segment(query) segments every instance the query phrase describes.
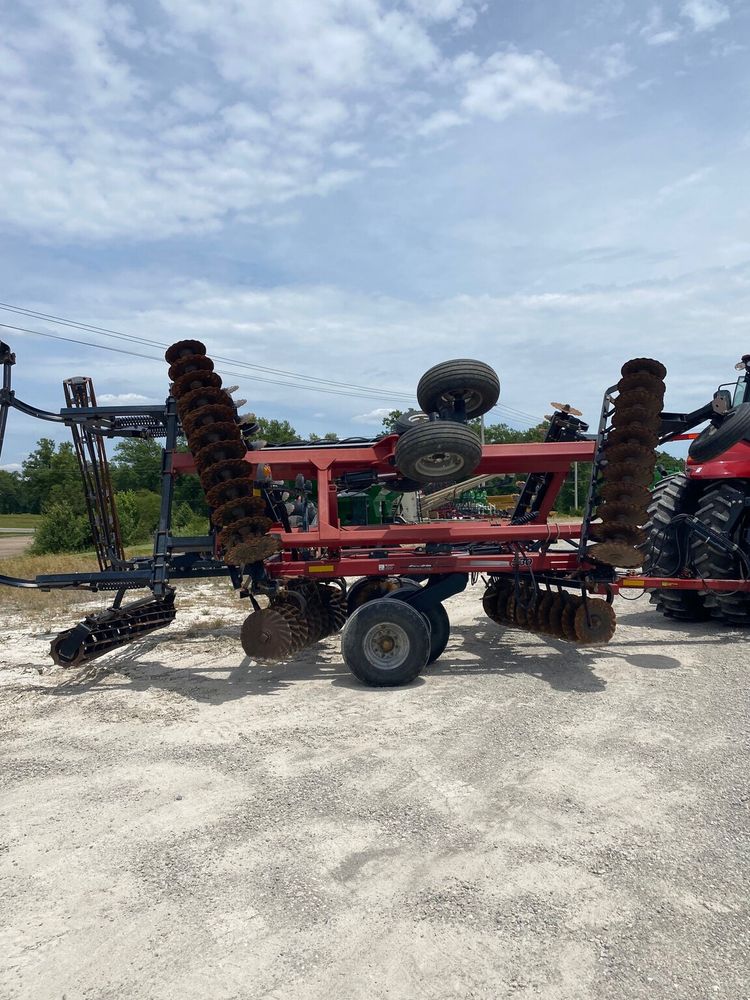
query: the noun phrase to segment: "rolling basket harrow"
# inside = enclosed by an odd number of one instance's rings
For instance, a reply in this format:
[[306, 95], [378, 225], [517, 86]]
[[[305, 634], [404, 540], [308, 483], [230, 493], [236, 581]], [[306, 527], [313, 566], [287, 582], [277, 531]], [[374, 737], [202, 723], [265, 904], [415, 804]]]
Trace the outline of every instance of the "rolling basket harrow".
[[[654, 546], [670, 547], [671, 521], [654, 527], [652, 486], [658, 445], [711, 418], [711, 440], [723, 422], [722, 448], [743, 447], [744, 420], [727, 421], [728, 408], [707, 407], [690, 414], [664, 414], [665, 367], [652, 359], [633, 359], [622, 366], [620, 380], [606, 391], [595, 434], [570, 405], [555, 404], [543, 443], [483, 446], [469, 421], [488, 412], [497, 402], [500, 384], [494, 371], [482, 362], [463, 359], [440, 364], [426, 372], [416, 389], [420, 410], [408, 412], [393, 433], [374, 440], [262, 447], [254, 417], [242, 416], [200, 341], [180, 341], [166, 351], [171, 392], [162, 406], [99, 407], [89, 378], [65, 380], [65, 407], [58, 412], [41, 410], [19, 400], [10, 386], [14, 354], [1, 343], [0, 450], [9, 409], [71, 427], [100, 568], [95, 572], [39, 576], [30, 581], [0, 575], [0, 584], [39, 589], [71, 588], [115, 592], [112, 607], [57, 635], [50, 649], [54, 662], [65, 667], [84, 663], [170, 623], [175, 617], [173, 581], [224, 575], [253, 608], [241, 628], [242, 649], [253, 659], [284, 660], [343, 629], [342, 654], [351, 671], [366, 684], [406, 684], [445, 651], [451, 627], [442, 602], [481, 576], [486, 582], [481, 606], [492, 621], [580, 644], [609, 642], [616, 628], [613, 597], [622, 586], [686, 594], [694, 601], [713, 594], [719, 606], [728, 594], [750, 606], [750, 588], [743, 562], [730, 578], [702, 579], [687, 567], [664, 567]], [[337, 497], [352, 482], [406, 492], [511, 474], [526, 478], [509, 518], [341, 525]], [[151, 557], [126, 558], [122, 544], [103, 440], [114, 437], [164, 438], [160, 517]], [[176, 537], [171, 529], [174, 476], [197, 473], [211, 512], [209, 535]], [[558, 523], [548, 519], [573, 463], [592, 463], [582, 523]], [[729, 553], [736, 542], [710, 530], [709, 543]], [[150, 596], [125, 603], [129, 590], [149, 590]], [[645, 562], [654, 575], [632, 575]], [[182, 436], [188, 451], [177, 449]]]

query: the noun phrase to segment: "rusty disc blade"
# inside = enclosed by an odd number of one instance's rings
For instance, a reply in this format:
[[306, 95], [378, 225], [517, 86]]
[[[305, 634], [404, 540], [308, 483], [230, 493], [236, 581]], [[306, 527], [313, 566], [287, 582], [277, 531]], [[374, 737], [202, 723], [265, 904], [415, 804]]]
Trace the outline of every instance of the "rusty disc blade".
[[627, 405], [627, 398], [629, 393], [634, 390], [645, 390], [653, 400], [663, 402], [665, 387], [663, 380], [644, 372], [629, 374], [621, 378], [617, 385], [619, 395], [615, 402], [615, 407]]
[[558, 402], [551, 402], [550, 404], [555, 410], [577, 416], [582, 416], [582, 412], [569, 404], [562, 404]]
[[628, 361], [622, 365], [621, 372], [622, 376], [645, 373], [662, 380], [664, 379], [667, 373], [666, 367], [660, 362], [654, 359], [646, 358], [637, 358]]
[[172, 395], [178, 400], [191, 391], [198, 388], [220, 388], [222, 384], [221, 378], [216, 372], [210, 371], [193, 371], [186, 374], [175, 380], [170, 389]]
[[225, 550], [243, 541], [250, 541], [253, 537], [265, 535], [273, 523], [269, 518], [263, 515], [247, 515], [222, 528], [218, 536], [218, 542]]
[[241, 628], [241, 644], [246, 655], [254, 659], [281, 660], [291, 655], [294, 644], [294, 638], [290, 623], [280, 610], [271, 607], [251, 613], [246, 619]]
[[549, 607], [548, 615], [549, 629], [549, 634], [558, 638], [564, 638], [564, 634], [562, 628], [562, 616], [567, 602], [568, 596], [566, 592], [561, 592], [553, 595], [553, 600]]
[[186, 393], [178, 399], [177, 410], [182, 421], [188, 414], [204, 406], [212, 404], [218, 404], [232, 407], [233, 403], [232, 397], [223, 389], [214, 387], [200, 387]]
[[188, 356], [195, 355], [206, 355], [206, 350], [205, 346], [202, 342], [195, 340], [182, 340], [171, 345], [165, 352], [165, 359], [170, 365]]
[[238, 425], [233, 421], [226, 421], [199, 428], [191, 434], [191, 444], [196, 454], [207, 444], [228, 440], [242, 442], [242, 437]]
[[302, 606], [291, 597], [277, 601], [272, 602], [271, 607], [283, 615], [289, 624], [292, 637], [292, 655], [309, 644], [309, 631], [307, 621]]
[[606, 450], [624, 444], [638, 444], [650, 451], [652, 451], [658, 439], [658, 433], [644, 424], [633, 423], [614, 428], [608, 432], [606, 442]]
[[346, 600], [340, 588], [326, 584], [318, 584], [317, 588], [322, 607], [327, 617], [328, 629], [326, 634], [333, 634], [341, 630], [347, 619]]
[[[206, 501], [211, 508], [217, 508], [227, 501], [238, 498], [252, 497], [252, 483], [249, 477], [240, 477], [235, 479], [222, 482], [212, 488], [206, 492]], [[261, 500], [262, 510], [257, 510], [253, 513], [262, 513], [265, 508], [265, 502]]]
[[252, 564], [268, 558], [281, 550], [281, 541], [278, 535], [266, 535], [250, 536], [246, 539], [231, 546], [225, 553], [223, 561], [228, 565], [243, 566]]
[[606, 502], [620, 502], [646, 506], [650, 503], [651, 496], [650, 492], [646, 486], [624, 486], [616, 482], [607, 484], [601, 488], [600, 493], [601, 499]]
[[625, 524], [637, 527], [643, 524], [648, 518], [646, 506], [642, 505], [609, 501], [597, 509], [597, 515], [605, 525], [614, 523], [619, 524]]
[[[207, 444], [195, 454], [195, 462], [198, 473], [226, 460], [241, 460], [247, 452], [246, 445], [240, 440], [226, 439]], [[246, 462], [247, 468], [246, 478], [251, 482], [252, 469]]]
[[590, 547], [587, 551], [587, 556], [598, 561], [614, 567], [636, 568], [642, 565], [643, 557], [637, 548], [624, 542], [618, 541], [604, 541]]
[[485, 591], [482, 597], [482, 604], [484, 612], [490, 619], [500, 625], [502, 621], [498, 611], [498, 598], [500, 594], [498, 586], [491, 584]]
[[633, 388], [617, 397], [615, 401], [615, 413], [620, 412], [629, 408], [638, 406], [642, 407], [648, 412], [652, 414], [661, 412], [659, 398], [645, 388]]
[[564, 610], [561, 617], [561, 626], [564, 638], [570, 642], [576, 642], [577, 638], [575, 628], [575, 617], [579, 609], [583, 603], [582, 597], [578, 595], [568, 595], [568, 599]]
[[215, 464], [210, 466], [200, 474], [200, 479], [204, 492], [223, 481], [247, 476], [251, 469], [248, 463], [240, 459], [235, 459], [231, 460], [223, 460]]
[[653, 450], [638, 442], [631, 441], [617, 444], [611, 447], [608, 445], [605, 452], [605, 456], [608, 462], [615, 464], [632, 459], [641, 464], [644, 468], [649, 467], [653, 461]]
[[213, 361], [204, 355], [197, 354], [193, 354], [172, 363], [168, 371], [168, 375], [171, 381], [175, 383], [183, 376], [189, 373], [198, 372], [212, 372], [214, 368]]
[[627, 406], [614, 414], [612, 420], [612, 430], [625, 429], [634, 424], [644, 427], [657, 437], [661, 427], [661, 410], [649, 410], [641, 405]]
[[232, 407], [219, 404], [210, 404], [193, 411], [182, 420], [183, 428], [187, 436], [190, 446], [192, 432], [200, 427], [216, 423], [233, 422], [234, 412]]
[[548, 591], [542, 594], [537, 607], [536, 621], [537, 629], [542, 634], [550, 634], [550, 616], [551, 608], [555, 598], [554, 594]]
[[228, 500], [211, 512], [211, 520], [214, 525], [222, 528], [227, 527], [252, 517], [257, 520], [258, 533], [265, 533], [273, 522], [262, 516], [265, 509], [265, 502], [259, 498], [252, 496], [246, 496]]
[[655, 463], [655, 455], [654, 460], [647, 465], [637, 460], [629, 460], [608, 464], [603, 471], [604, 484], [615, 483], [619, 485], [638, 486], [643, 487], [650, 486], [653, 480], [653, 471]]
[[633, 547], [644, 543], [645, 539], [645, 534], [639, 526], [621, 522], [603, 522], [591, 525], [589, 534], [593, 540], [604, 542], [613, 541], [622, 542]]
[[574, 625], [577, 641], [583, 645], [604, 644], [610, 641], [615, 633], [616, 625], [616, 617], [613, 607], [604, 600], [588, 600], [575, 612]]

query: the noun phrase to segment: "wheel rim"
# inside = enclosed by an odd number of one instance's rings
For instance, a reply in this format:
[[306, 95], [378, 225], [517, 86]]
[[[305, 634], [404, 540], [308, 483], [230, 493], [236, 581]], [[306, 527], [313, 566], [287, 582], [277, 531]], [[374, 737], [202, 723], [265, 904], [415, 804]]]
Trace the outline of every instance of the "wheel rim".
[[400, 626], [392, 622], [381, 622], [369, 629], [364, 638], [363, 650], [369, 663], [381, 670], [394, 670], [403, 664], [409, 654], [410, 644], [406, 631]]
[[421, 476], [443, 476], [456, 474], [464, 468], [465, 462], [461, 455], [449, 452], [436, 452], [432, 454], [419, 459], [415, 463], [415, 470]]

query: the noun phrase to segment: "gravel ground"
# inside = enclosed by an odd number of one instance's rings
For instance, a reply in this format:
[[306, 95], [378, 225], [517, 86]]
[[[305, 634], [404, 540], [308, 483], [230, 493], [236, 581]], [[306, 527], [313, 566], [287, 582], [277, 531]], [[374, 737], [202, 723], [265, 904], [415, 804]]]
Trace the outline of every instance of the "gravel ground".
[[619, 629], [609, 647], [584, 649], [488, 623], [480, 611], [481, 586], [449, 601], [453, 635], [444, 657], [408, 689], [369, 690], [350, 678], [331, 639], [291, 665], [258, 666], [242, 658], [235, 631], [243, 613], [227, 608], [218, 586], [202, 584], [171, 627], [101, 660], [96, 674], [34, 669], [45, 663], [50, 632], [72, 622], [4, 618], [0, 670], [0, 992], [3, 1000], [61, 998], [396, 1000], [477, 998], [743, 1000], [750, 996], [748, 909], [749, 810], [748, 649], [746, 632], [665, 621], [646, 605], [618, 600]]

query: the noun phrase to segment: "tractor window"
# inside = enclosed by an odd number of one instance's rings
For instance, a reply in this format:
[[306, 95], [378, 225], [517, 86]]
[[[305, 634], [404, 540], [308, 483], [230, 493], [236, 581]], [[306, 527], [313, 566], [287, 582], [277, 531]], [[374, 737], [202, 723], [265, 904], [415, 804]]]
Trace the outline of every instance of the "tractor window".
[[750, 382], [744, 378], [741, 378], [737, 381], [733, 401], [733, 406], [736, 406], [744, 402], [750, 402]]

